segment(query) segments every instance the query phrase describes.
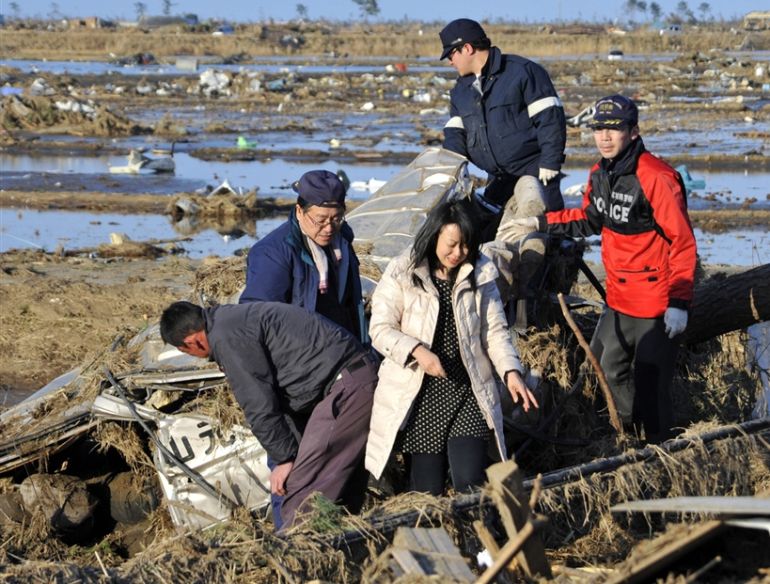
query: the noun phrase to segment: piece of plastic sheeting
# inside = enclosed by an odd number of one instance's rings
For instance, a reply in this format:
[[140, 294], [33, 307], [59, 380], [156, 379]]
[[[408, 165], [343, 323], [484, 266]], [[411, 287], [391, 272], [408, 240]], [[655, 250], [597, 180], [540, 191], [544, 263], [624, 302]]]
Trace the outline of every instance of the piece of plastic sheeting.
[[[137, 421], [135, 416], [128, 404], [120, 397], [105, 393], [103, 393], [96, 397], [91, 407], [91, 411], [96, 417], [120, 421], [126, 421], [133, 422]], [[166, 415], [154, 409], [143, 406], [139, 404], [134, 404], [134, 411], [141, 419], [157, 422]]]
[[57, 377], [15, 406], [6, 410], [0, 414], [0, 422], [18, 416], [29, 413], [33, 410], [46, 398], [55, 392], [67, 387], [71, 384], [80, 383], [79, 378], [81, 367], [77, 367]]
[[[270, 503], [269, 477], [270, 472], [267, 466], [267, 454], [249, 429], [234, 425], [223, 433], [211, 425], [209, 417], [197, 416], [167, 416], [158, 423], [157, 436], [160, 442], [185, 464], [230, 500], [251, 510], [258, 509]], [[170, 461], [155, 448], [154, 457], [162, 489], [168, 503], [169, 513], [175, 525], [195, 529], [202, 529], [228, 519], [231, 513], [229, 505], [207, 493], [187, 476], [183, 470]]]
[[470, 196], [473, 187], [467, 168], [467, 159], [450, 151], [434, 147], [426, 149], [399, 173], [385, 184], [368, 200], [349, 213], [346, 219], [356, 235], [356, 243], [369, 245], [367, 255], [379, 265], [383, 266], [409, 246], [414, 236], [423, 224], [430, 209], [443, 200], [459, 196]]
[[210, 365], [208, 360], [191, 356], [181, 352], [167, 344], [160, 338], [160, 323], [155, 323], [138, 334], [129, 341], [128, 348], [141, 347], [140, 356], [142, 369], [147, 370], [204, 368]]
[[400, 193], [396, 195], [389, 195], [371, 199], [360, 206], [356, 209], [355, 221], [360, 220], [364, 216], [374, 213], [384, 212], [389, 213], [395, 209], [400, 210], [413, 210], [424, 214], [426, 210], [431, 208], [437, 201], [441, 199], [446, 191], [446, 188], [442, 185], [437, 185], [420, 192]]

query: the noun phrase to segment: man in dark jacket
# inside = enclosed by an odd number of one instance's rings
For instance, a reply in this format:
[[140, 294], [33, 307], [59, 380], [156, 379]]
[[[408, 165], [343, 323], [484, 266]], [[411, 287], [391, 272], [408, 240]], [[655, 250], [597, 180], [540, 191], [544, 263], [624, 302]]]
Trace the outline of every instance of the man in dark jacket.
[[364, 347], [349, 333], [326, 319], [295, 306], [272, 302], [259, 302], [242, 305], [226, 305], [205, 309], [188, 302], [175, 302], [163, 312], [160, 325], [162, 340], [188, 354], [215, 361], [224, 372], [252, 431], [275, 464], [270, 478], [272, 494], [285, 496], [280, 513], [284, 526], [291, 526], [298, 509], [308, 495], [317, 490], [332, 501], [340, 499], [351, 506], [360, 505], [364, 493], [347, 490], [349, 477], [361, 466], [371, 413], [373, 394], [377, 380], [377, 364]]
[[602, 234], [602, 259], [606, 272], [606, 310], [599, 322], [592, 341], [592, 348], [606, 374], [619, 412], [626, 422], [632, 421], [638, 431], [643, 427], [647, 441], [658, 442], [671, 436], [673, 428], [673, 409], [670, 391], [680, 334], [686, 329], [689, 305], [692, 299], [696, 261], [696, 243], [688, 215], [684, 187], [678, 173], [666, 163], [647, 152], [639, 134], [637, 105], [622, 95], [612, 95], [597, 101], [592, 125], [595, 141], [602, 159], [592, 168], [581, 208], [551, 212], [541, 216], [517, 220], [520, 232], [535, 231], [578, 237]]
[[502, 54], [499, 48], [493, 46], [482, 27], [475, 20], [458, 19], [449, 23], [439, 34], [443, 48], [441, 59], [448, 59], [460, 76], [451, 92], [450, 118], [444, 128], [444, 147], [465, 156], [474, 164], [489, 173], [489, 183], [484, 194], [485, 201], [502, 208], [510, 199], [508, 212], [517, 217], [525, 217], [564, 207], [560, 187], [560, 170], [565, 157], [566, 123], [562, 105], [548, 74], [541, 66], [520, 56]]
[[353, 233], [344, 220], [346, 188], [338, 177], [329, 171], [315, 170], [304, 174], [293, 186], [298, 195], [297, 203], [288, 220], [254, 245], [248, 254], [246, 286], [238, 302], [271, 301], [293, 304], [312, 312], [321, 314], [349, 331], [363, 342], [367, 342], [358, 260], [352, 247]]

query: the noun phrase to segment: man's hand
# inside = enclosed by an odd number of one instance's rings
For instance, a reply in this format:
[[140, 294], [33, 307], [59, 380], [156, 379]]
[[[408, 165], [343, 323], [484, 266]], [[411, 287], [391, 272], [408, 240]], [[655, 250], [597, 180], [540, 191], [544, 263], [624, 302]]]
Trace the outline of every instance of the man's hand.
[[539, 168], [539, 176], [538, 178], [543, 185], [545, 186], [553, 179], [559, 174], [559, 171], [545, 168]]
[[539, 409], [539, 405], [534, 395], [525, 384], [519, 372], [512, 370], [506, 374], [506, 385], [512, 397], [514, 404], [518, 404], [520, 399], [522, 400], [522, 406], [525, 412], [529, 411], [531, 405]]
[[275, 495], [286, 496], [285, 483], [293, 467], [294, 461], [289, 461], [277, 465], [271, 473], [270, 478], [271, 493]]
[[436, 377], [446, 378], [446, 374], [438, 356], [423, 345], [419, 345], [413, 350], [412, 355], [415, 359], [420, 367], [429, 375]]
[[665, 312], [664, 317], [665, 331], [671, 339], [680, 334], [686, 329], [688, 319], [688, 315], [687, 311], [679, 308], [669, 307]]

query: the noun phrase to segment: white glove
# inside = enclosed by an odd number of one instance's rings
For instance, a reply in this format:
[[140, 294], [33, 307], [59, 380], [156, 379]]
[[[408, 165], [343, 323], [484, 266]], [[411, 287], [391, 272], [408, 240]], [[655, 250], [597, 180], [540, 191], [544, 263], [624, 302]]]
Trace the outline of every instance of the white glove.
[[553, 179], [559, 174], [559, 170], [553, 170], [545, 168], [539, 168], [539, 179], [545, 187], [552, 179]]
[[685, 331], [688, 320], [688, 315], [687, 311], [679, 308], [669, 307], [665, 312], [664, 317], [665, 331], [671, 339]]

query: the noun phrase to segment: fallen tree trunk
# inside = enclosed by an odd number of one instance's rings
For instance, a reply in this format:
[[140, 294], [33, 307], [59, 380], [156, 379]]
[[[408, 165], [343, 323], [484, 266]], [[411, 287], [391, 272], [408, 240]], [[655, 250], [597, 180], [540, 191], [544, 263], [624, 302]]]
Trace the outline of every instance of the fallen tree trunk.
[[770, 319], [770, 264], [765, 264], [744, 272], [721, 279], [711, 278], [695, 289], [692, 312], [682, 341], [687, 344], [698, 343], [728, 332], [745, 328], [755, 323]]
[[[764, 418], [716, 428], [697, 435], [668, 440], [662, 444], [624, 452], [618, 455], [607, 458], [601, 458], [585, 463], [552, 471], [534, 478], [523, 480], [523, 488], [528, 494], [534, 487], [538, 480], [544, 490], [579, 481], [595, 474], [609, 473], [625, 466], [648, 461], [660, 460], [663, 452], [668, 457], [695, 447], [723, 440], [735, 439], [753, 434], [762, 435], [765, 444], [770, 426], [770, 418]], [[341, 549], [361, 541], [365, 540], [367, 531], [375, 531], [381, 535], [392, 533], [398, 526], [416, 526], [422, 518], [430, 518], [431, 512], [425, 508], [393, 513], [369, 519], [369, 530], [348, 531], [340, 535], [331, 535], [332, 546]], [[455, 513], [466, 512], [483, 506], [491, 508], [494, 503], [480, 491], [475, 493], [455, 495], [451, 504]]]

